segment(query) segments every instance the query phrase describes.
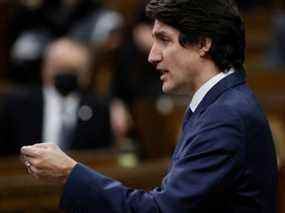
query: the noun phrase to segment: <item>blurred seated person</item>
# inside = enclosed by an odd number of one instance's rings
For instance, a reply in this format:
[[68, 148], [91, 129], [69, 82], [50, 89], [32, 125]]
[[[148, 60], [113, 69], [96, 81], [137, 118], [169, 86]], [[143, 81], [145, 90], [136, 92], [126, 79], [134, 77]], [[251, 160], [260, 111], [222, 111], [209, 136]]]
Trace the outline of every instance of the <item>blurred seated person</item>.
[[140, 4], [139, 10], [137, 12], [137, 17], [136, 17], [133, 25], [127, 33], [126, 38], [122, 46], [121, 51], [118, 68], [115, 73], [115, 76], [113, 84], [113, 96], [117, 97], [123, 100], [128, 106], [132, 106], [136, 99], [143, 98], [154, 98], [159, 97], [162, 93], [161, 88], [161, 84], [158, 72], [156, 72], [153, 66], [147, 62], [147, 58], [153, 42], [152, 33], [152, 21], [148, 18], [146, 16], [143, 10], [145, 8], [144, 4]]
[[133, 23], [131, 25], [127, 30], [126, 35], [120, 49], [120, 53], [117, 62], [118, 65], [114, 71], [114, 75], [112, 85], [112, 94], [113, 98], [112, 107], [112, 124], [117, 131], [118, 135], [117, 137], [120, 138], [127, 136], [136, 140], [140, 139], [136, 125], [136, 117], [133, 111], [135, 109], [137, 101], [141, 99], [148, 99], [155, 100], [162, 95], [159, 73], [155, 71], [153, 66], [146, 61], [153, 42], [152, 33], [152, 21], [145, 14], [144, 10], [146, 2], [142, 1], [137, 7], [136, 16]]
[[79, 22], [81, 22], [96, 11], [101, 5], [100, 1], [88, 0], [50, 0], [46, 1], [40, 0], [22, 0], [18, 1], [9, 1], [11, 12], [11, 16], [8, 21], [9, 36], [7, 38], [7, 44], [10, 51], [8, 79], [18, 84], [29, 85], [37, 85], [40, 80], [40, 68], [41, 60], [44, 48], [51, 40], [68, 35]]
[[110, 120], [109, 107], [93, 94], [88, 94], [84, 89], [88, 86], [89, 74], [90, 55], [88, 49], [80, 44], [68, 39], [60, 39], [50, 44], [47, 49], [44, 60], [42, 75], [42, 88], [38, 89], [22, 89], [9, 94], [5, 99], [0, 116], [0, 135], [1, 151], [7, 154], [18, 153], [20, 146], [41, 142], [45, 142], [49, 141], [57, 144], [62, 148], [66, 150], [71, 149], [93, 149], [110, 147], [113, 141]]

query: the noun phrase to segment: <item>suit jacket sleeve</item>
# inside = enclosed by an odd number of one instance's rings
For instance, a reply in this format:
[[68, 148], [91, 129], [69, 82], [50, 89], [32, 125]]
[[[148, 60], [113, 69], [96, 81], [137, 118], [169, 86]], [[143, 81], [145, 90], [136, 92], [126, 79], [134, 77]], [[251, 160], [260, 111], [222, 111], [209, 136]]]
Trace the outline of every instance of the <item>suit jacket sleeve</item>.
[[61, 207], [67, 209], [81, 209], [83, 212], [92, 209], [98, 212], [162, 212], [166, 213], [175, 212], [200, 212], [199, 210], [203, 209], [203, 204], [209, 203], [211, 195], [221, 190], [226, 191], [230, 189], [240, 174], [243, 160], [242, 151], [242, 141], [245, 140], [244, 127], [241, 120], [237, 114], [228, 108], [215, 107], [206, 111], [199, 120], [196, 133], [193, 135], [186, 133], [186, 142], [181, 154], [174, 158], [168, 173], [160, 187], [148, 192], [128, 188], [119, 182], [104, 176], [78, 163], [71, 173], [69, 178], [65, 186], [61, 202]]

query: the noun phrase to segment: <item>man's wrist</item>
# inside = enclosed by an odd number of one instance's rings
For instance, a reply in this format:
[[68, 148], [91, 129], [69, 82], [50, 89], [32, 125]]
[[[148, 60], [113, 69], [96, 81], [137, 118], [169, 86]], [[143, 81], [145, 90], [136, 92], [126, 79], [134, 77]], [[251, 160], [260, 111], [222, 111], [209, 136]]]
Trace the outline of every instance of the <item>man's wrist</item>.
[[69, 176], [73, 169], [77, 164], [79, 162], [74, 161], [76, 160], [71, 159], [70, 164], [64, 168], [64, 173], [63, 184], [65, 184]]

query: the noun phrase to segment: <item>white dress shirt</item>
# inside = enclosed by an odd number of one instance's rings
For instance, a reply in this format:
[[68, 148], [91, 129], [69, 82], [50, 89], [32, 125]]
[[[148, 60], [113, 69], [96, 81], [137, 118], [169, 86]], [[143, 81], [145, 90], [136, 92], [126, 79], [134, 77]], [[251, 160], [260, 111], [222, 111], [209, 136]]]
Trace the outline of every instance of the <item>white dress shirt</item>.
[[49, 88], [44, 88], [43, 93], [44, 97], [43, 110], [43, 130], [42, 138], [43, 142], [51, 142], [60, 145], [60, 132], [63, 124], [73, 126], [75, 126], [77, 118], [77, 114], [79, 103], [79, 97], [75, 94], [71, 94], [65, 97], [61, 96], [56, 90], [56, 89], [52, 87], [47, 87]]
[[191, 101], [189, 106], [192, 112], [194, 112], [195, 111], [199, 104], [210, 90], [212, 88], [220, 81], [224, 78], [231, 74], [235, 72], [236, 71], [232, 68], [227, 72], [221, 72], [210, 79], [201, 86], [194, 94]]

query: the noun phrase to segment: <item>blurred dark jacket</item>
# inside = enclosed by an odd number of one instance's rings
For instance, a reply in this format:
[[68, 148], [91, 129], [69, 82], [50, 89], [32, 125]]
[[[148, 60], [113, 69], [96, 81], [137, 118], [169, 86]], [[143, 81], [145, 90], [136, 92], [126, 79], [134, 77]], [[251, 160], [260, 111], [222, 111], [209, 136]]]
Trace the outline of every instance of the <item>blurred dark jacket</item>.
[[[0, 134], [1, 154], [17, 154], [21, 146], [42, 142], [43, 118], [43, 107], [44, 109], [43, 92], [41, 89], [26, 89], [22, 90], [19, 90], [12, 92], [4, 97], [2, 97], [2, 104], [0, 108]], [[82, 119], [77, 112], [77, 121], [74, 128], [69, 146], [69, 149], [75, 150], [80, 149], [90, 149], [107, 148], [112, 144], [113, 138], [111, 130], [109, 113], [109, 109], [106, 104], [102, 103], [96, 96], [88, 94], [80, 94], [80, 101], [78, 111], [84, 106], [87, 106], [94, 115], [87, 119]]]

